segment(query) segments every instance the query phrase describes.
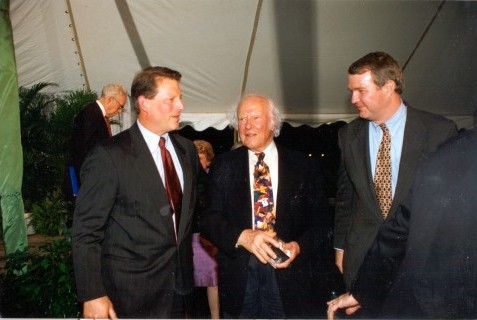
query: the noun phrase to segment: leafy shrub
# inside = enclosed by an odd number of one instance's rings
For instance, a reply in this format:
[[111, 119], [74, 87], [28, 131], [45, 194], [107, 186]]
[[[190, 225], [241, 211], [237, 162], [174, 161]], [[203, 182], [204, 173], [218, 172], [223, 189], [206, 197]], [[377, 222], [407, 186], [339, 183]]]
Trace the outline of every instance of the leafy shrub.
[[1, 277], [0, 292], [2, 316], [12, 318], [79, 318], [81, 311], [80, 305], [77, 301], [76, 290], [73, 269], [70, 239], [61, 239], [49, 244], [39, 247], [37, 251], [33, 250], [13, 253], [7, 256], [6, 274]]
[[48, 193], [42, 201], [37, 203], [36, 202], [32, 204], [31, 215], [31, 222], [36, 233], [48, 236], [53, 236], [62, 235], [65, 230], [65, 226], [68, 220], [71, 218], [73, 210], [73, 206], [70, 202], [66, 201], [62, 198], [60, 189], [55, 191]]

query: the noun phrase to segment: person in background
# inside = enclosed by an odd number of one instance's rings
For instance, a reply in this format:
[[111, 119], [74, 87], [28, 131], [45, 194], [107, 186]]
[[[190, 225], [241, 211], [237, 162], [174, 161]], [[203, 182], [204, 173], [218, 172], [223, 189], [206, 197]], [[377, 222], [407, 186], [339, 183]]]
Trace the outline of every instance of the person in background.
[[335, 204], [334, 242], [337, 266], [342, 272], [348, 289], [357, 272], [381, 225], [387, 220], [392, 219], [400, 203], [404, 200], [410, 189], [419, 163], [441, 143], [457, 133], [455, 123], [441, 116], [414, 109], [401, 99], [404, 86], [404, 79], [402, 71], [397, 62], [389, 54], [382, 52], [372, 52], [355, 61], [348, 69], [348, 88], [351, 93], [351, 102], [358, 109], [359, 117], [339, 130], [339, 144], [341, 152], [341, 160], [338, 176], [337, 194]]
[[199, 158], [199, 159], [204, 170], [208, 173], [210, 169], [210, 167], [215, 156], [212, 145], [208, 142], [204, 140], [194, 140], [193, 142], [196, 148]]
[[366, 316], [396, 319], [400, 318], [413, 319], [475, 319], [477, 315], [477, 237], [477, 130], [473, 129], [462, 133], [446, 142], [422, 164], [417, 174], [410, 194], [393, 217], [382, 224], [378, 234], [361, 267], [351, 287], [351, 291], [329, 302], [328, 318], [333, 319], [338, 309], [345, 309], [348, 315], [361, 308]]
[[[198, 228], [198, 223], [196, 220], [193, 227], [195, 229], [193, 232], [192, 239], [194, 271], [194, 283], [196, 287], [207, 287], [207, 295], [211, 319], [219, 319], [220, 315], [218, 287], [217, 263], [214, 258], [217, 252], [217, 248], [204, 238], [200, 236]], [[211, 164], [215, 156], [212, 146], [210, 143], [204, 140], [194, 140], [193, 142], [196, 148], [200, 162], [204, 170], [208, 173]], [[199, 219], [200, 212], [197, 215], [197, 219]]]
[[[259, 95], [246, 95], [232, 112], [231, 124], [238, 130], [243, 146], [217, 156], [212, 164], [209, 174], [206, 205], [200, 220], [200, 233], [219, 248], [216, 258], [219, 265], [219, 291], [221, 312], [224, 318], [301, 318], [320, 317], [315, 310], [321, 302], [315, 301], [313, 263], [326, 245], [330, 246], [331, 220], [327, 213], [327, 205], [322, 184], [322, 177], [318, 163], [312, 158], [274, 143], [274, 136], [278, 136], [281, 126], [281, 116], [273, 101], [267, 97]], [[326, 305], [326, 299], [321, 304]]]
[[203, 172], [193, 143], [174, 132], [178, 129], [181, 115], [184, 108], [180, 84], [181, 74], [177, 71], [164, 67], [149, 67], [136, 74], [131, 87], [131, 96], [138, 113], [137, 122], [129, 129], [114, 136], [112, 140], [97, 146], [87, 157], [81, 171], [82, 182], [74, 213], [72, 243], [73, 259], [78, 298], [83, 304], [83, 318], [186, 318], [186, 296], [193, 291], [192, 235], [191, 226], [196, 203], [198, 186]]
[[72, 139], [71, 142], [71, 157], [76, 176], [80, 178], [80, 169], [87, 155], [99, 142], [107, 140], [112, 136], [109, 119], [122, 112], [127, 101], [128, 95], [127, 90], [121, 84], [111, 83], [103, 86], [100, 98], [93, 103], [85, 106], [74, 119]]

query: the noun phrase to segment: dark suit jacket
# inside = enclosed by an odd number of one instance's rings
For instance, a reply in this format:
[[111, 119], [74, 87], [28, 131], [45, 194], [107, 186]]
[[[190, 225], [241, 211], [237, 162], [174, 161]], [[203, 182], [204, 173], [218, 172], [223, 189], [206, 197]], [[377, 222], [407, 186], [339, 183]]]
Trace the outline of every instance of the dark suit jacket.
[[[327, 204], [323, 194], [322, 177], [318, 164], [311, 159], [297, 152], [277, 145], [279, 170], [276, 212], [276, 228], [278, 236], [286, 242], [297, 241], [302, 251], [289, 268], [276, 270], [277, 279], [287, 317], [316, 317], [315, 309], [326, 302], [319, 300], [313, 289], [314, 282], [313, 262], [325, 255], [326, 248], [330, 248], [331, 219], [327, 214]], [[238, 317], [242, 308], [247, 278], [247, 268], [251, 254], [242, 247], [236, 248], [236, 243], [243, 229], [252, 229], [252, 206], [249, 174], [248, 151], [244, 146], [233, 151], [217, 156], [211, 167], [207, 192], [209, 198], [207, 206], [200, 220], [201, 233], [220, 249], [216, 257], [219, 267], [219, 289], [221, 308], [233, 317]]]
[[[358, 118], [339, 131], [339, 141], [341, 152], [341, 163], [339, 171], [338, 188], [336, 199], [335, 224], [335, 247], [345, 249], [343, 264], [344, 271], [343, 276], [348, 287], [355, 276], [367, 251], [370, 247], [383, 220], [374, 189], [369, 154], [369, 144], [368, 131], [369, 121]], [[443, 117], [408, 107], [402, 150], [398, 180], [392, 206], [388, 214], [387, 220], [393, 217], [400, 203], [404, 200], [410, 189], [419, 163], [441, 143], [457, 132], [455, 124], [451, 121]]]
[[[446, 142], [429, 160], [424, 162], [416, 178], [410, 195], [393, 218], [387, 221], [381, 226], [378, 235], [365, 260], [352, 287], [353, 294], [360, 302], [366, 312], [372, 311], [380, 317], [401, 318], [449, 318], [453, 319], [477, 317], [477, 181], [477, 131], [474, 129]], [[388, 297], [381, 311], [380, 308], [385, 297]], [[387, 295], [391, 283], [391, 288], [388, 296]]]
[[118, 316], [122, 318], [170, 318], [173, 293], [187, 294], [193, 287], [191, 232], [192, 217], [196, 200], [196, 189], [198, 169], [200, 165], [195, 147], [190, 141], [175, 134], [170, 134], [184, 174], [184, 182], [181, 217], [177, 243], [175, 236], [173, 222], [169, 209], [169, 204], [162, 181], [154, 161], [138, 126], [134, 124], [131, 128], [115, 136], [112, 140], [95, 148], [83, 165], [82, 172], [83, 183], [76, 204], [73, 226], [73, 250], [74, 266], [79, 299], [85, 301], [107, 295], [112, 301]]
[[84, 107], [74, 119], [71, 150], [71, 155], [72, 163], [75, 169], [76, 174], [79, 179], [80, 176], [80, 168], [89, 152], [92, 150], [95, 145], [110, 138], [109, 132], [102, 112], [97, 102], [94, 102]]

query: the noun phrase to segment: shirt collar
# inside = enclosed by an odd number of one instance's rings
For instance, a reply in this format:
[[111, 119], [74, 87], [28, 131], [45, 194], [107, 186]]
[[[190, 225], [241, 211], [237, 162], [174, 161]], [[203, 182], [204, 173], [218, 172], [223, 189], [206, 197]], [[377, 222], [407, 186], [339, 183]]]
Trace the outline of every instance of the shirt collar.
[[[394, 128], [399, 125], [400, 122], [404, 119], [405, 119], [407, 111], [406, 107], [402, 100], [401, 99], [401, 103], [397, 111], [385, 122], [386, 126], [390, 131], [394, 131], [391, 129]], [[371, 122], [370, 122], [375, 129], [379, 129], [379, 125], [372, 121]]]
[[[267, 162], [267, 160], [275, 157], [278, 155], [276, 145], [273, 139], [272, 141], [263, 151], [264, 154], [265, 152], [265, 156], [264, 161]], [[258, 158], [255, 152], [254, 152], [249, 149], [248, 151], [249, 159], [250, 159], [254, 162], [256, 162]]]
[[99, 100], [96, 100], [96, 102], [99, 106], [102, 112], [104, 118], [105, 116], [106, 118], [106, 112], [105, 108]]
[[137, 123], [139, 128], [151, 152], [157, 150], [160, 138], [164, 137], [166, 141], [166, 146], [168, 143], [169, 137], [168, 133], [166, 133], [161, 136], [158, 135], [149, 130], [142, 125], [138, 118]]

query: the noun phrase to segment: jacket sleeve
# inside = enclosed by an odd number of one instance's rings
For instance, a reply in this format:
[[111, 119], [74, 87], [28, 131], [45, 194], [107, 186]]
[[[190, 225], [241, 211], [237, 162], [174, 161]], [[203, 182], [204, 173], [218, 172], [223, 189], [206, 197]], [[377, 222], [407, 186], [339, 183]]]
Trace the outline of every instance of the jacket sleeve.
[[345, 163], [345, 154], [343, 138], [344, 133], [341, 129], [339, 136], [339, 141], [338, 141], [341, 152], [340, 161], [340, 165], [338, 171], [338, 175], [337, 192], [335, 202], [334, 240], [334, 247], [338, 249], [343, 249], [345, 245], [347, 232], [350, 226], [350, 217], [352, 208], [353, 192], [353, 187], [349, 178]]
[[94, 149], [92, 153], [86, 160], [81, 173], [83, 183], [76, 201], [76, 206], [74, 214], [72, 243], [73, 259], [79, 301], [86, 301], [107, 295], [103, 284], [101, 273], [101, 265], [102, 243], [110, 212], [114, 205], [116, 194], [116, 188], [118, 184], [117, 175], [114, 171], [114, 166], [110, 156], [102, 147]]
[[399, 207], [394, 217], [382, 224], [376, 238], [368, 252], [361, 266], [357, 275], [352, 283], [350, 291], [366, 312], [367, 315], [377, 315], [390, 290], [405, 254], [409, 230], [411, 192], [407, 198]]

